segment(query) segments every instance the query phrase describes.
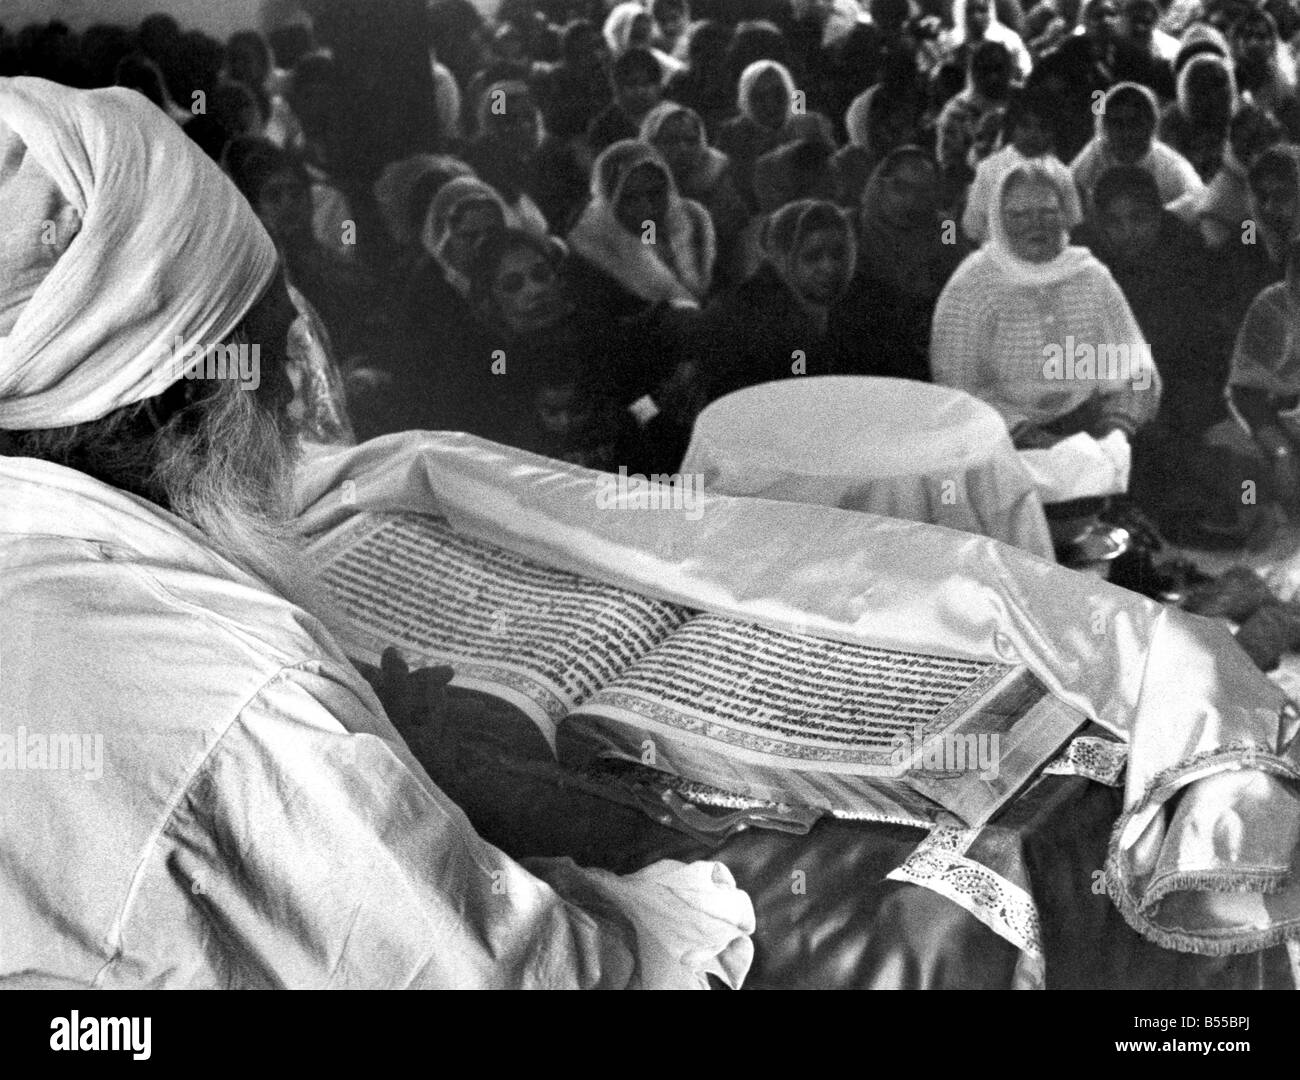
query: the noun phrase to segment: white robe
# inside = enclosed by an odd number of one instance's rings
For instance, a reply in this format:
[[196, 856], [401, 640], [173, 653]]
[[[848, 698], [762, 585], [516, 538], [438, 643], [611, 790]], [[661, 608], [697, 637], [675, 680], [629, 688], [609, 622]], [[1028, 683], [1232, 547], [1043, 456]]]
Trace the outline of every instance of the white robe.
[[[192, 988], [608, 987], [703, 984], [701, 975], [646, 960], [649, 942], [627, 890], [647, 889], [664, 902], [661, 886], [577, 868], [567, 860], [530, 860], [531, 873], [482, 840], [411, 755], [373, 693], [319, 623], [213, 552], [196, 532], [168, 513], [64, 467], [22, 458], [0, 458], [0, 737], [24, 737], [24, 766], [0, 762], [0, 987]], [[76, 769], [41, 767], [34, 751], [55, 735], [86, 735], [103, 756], [84, 755]], [[558, 892], [628, 916], [592, 916]], [[750, 912], [747, 897], [731, 887], [732, 911]]]

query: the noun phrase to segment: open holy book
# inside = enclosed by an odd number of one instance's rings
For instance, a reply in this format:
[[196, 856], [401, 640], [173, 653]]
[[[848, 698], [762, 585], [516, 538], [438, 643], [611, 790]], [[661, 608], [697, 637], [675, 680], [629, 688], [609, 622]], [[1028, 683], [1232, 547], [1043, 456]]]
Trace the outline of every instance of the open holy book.
[[455, 531], [439, 517], [369, 513], [355, 516], [316, 542], [312, 552], [324, 581], [351, 619], [353, 657], [375, 665], [386, 646], [397, 646], [410, 666], [444, 664], [456, 669], [453, 684], [493, 695], [517, 707], [537, 725], [563, 760], [580, 766], [605, 757], [640, 763], [725, 793], [855, 817], [929, 826], [946, 811], [970, 826], [981, 825], [1031, 778], [1085, 721], [1083, 715], [1055, 700], [1025, 666], [903, 652], [786, 631], [687, 608], [552, 568]]

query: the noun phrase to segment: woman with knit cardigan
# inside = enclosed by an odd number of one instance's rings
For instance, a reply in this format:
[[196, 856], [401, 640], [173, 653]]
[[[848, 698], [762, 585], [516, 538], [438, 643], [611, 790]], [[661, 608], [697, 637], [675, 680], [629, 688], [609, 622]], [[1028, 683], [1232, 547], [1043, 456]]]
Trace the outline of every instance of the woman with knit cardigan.
[[1144, 336], [1118, 285], [1105, 266], [1086, 249], [1068, 245], [1060, 175], [1030, 161], [1008, 172], [1002, 183], [987, 243], [962, 263], [939, 297], [932, 328], [931, 362], [934, 381], [968, 391], [999, 410], [1018, 448], [1044, 447], [1075, 433], [1086, 432], [1099, 439], [1116, 429], [1131, 437], [1158, 412], [1161, 383]]

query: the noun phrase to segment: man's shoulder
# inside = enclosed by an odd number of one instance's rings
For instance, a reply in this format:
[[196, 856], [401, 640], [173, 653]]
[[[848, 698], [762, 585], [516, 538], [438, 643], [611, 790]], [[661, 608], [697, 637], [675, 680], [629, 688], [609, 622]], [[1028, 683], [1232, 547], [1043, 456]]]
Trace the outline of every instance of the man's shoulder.
[[[184, 560], [165, 550], [147, 551], [138, 546], [60, 536], [0, 537], [7, 549], [6, 573], [0, 576], [0, 618], [15, 635], [15, 647], [6, 650], [5, 673], [11, 677], [29, 676], [32, 684], [54, 689], [61, 681], [75, 685], [94, 672], [94, 712], [106, 724], [220, 727], [232, 721], [245, 702], [280, 671], [308, 662], [346, 663], [317, 620], [258, 581], [217, 558]], [[35, 711], [61, 708], [58, 695], [35, 694], [30, 701]], [[193, 707], [176, 708], [184, 700]]]

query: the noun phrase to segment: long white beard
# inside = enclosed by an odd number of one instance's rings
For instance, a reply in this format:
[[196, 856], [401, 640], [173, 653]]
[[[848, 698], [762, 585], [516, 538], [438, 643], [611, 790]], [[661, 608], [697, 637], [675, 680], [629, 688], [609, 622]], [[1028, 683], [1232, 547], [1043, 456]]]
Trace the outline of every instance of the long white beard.
[[264, 403], [257, 393], [232, 384], [208, 407], [195, 431], [175, 436], [160, 457], [159, 478], [173, 512], [200, 530], [219, 553], [266, 584], [270, 589], [316, 618], [335, 633], [347, 623], [327, 592], [312, 575], [304, 555], [303, 539], [292, 516], [292, 485], [299, 452], [297, 436], [291, 424]]

